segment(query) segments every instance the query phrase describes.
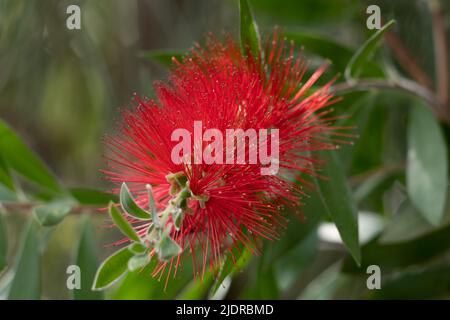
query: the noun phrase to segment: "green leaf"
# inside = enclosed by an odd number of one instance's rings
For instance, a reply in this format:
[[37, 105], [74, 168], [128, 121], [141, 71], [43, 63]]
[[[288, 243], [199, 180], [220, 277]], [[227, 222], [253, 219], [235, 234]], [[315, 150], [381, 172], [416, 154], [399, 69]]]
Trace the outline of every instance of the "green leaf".
[[[316, 229], [315, 229], [308, 232], [305, 236], [305, 238], [298, 242], [297, 245], [287, 252], [273, 263], [275, 268], [274, 270], [278, 285], [283, 290], [289, 289], [298, 279], [299, 275], [306, 266], [311, 263], [316, 256], [318, 249], [318, 243], [319, 243]], [[310, 223], [309, 219], [305, 225]]]
[[380, 243], [385, 244], [403, 242], [411, 240], [432, 232], [436, 229], [428, 223], [412, 204], [409, 200], [405, 200], [400, 206], [396, 214], [385, 228], [380, 238]]
[[107, 193], [93, 189], [85, 188], [72, 188], [69, 190], [71, 194], [80, 204], [98, 206], [107, 206], [110, 201], [117, 202], [118, 198], [117, 196], [109, 193]]
[[109, 287], [113, 284], [124, 274], [125, 274], [128, 268], [128, 263], [129, 259], [134, 255], [128, 248], [129, 247], [124, 247], [113, 254], [106, 259], [100, 266], [95, 276], [93, 285], [92, 290], [103, 290]]
[[0, 183], [7, 187], [8, 189], [13, 190], [15, 189], [13, 180], [10, 174], [9, 170], [5, 161], [1, 155], [0, 156]]
[[385, 32], [396, 23], [392, 20], [385, 24], [382, 28], [376, 32], [357, 50], [350, 60], [345, 70], [344, 74], [347, 81], [350, 81], [358, 77], [359, 73], [362, 69], [365, 63], [366, 63], [377, 47]]
[[430, 267], [424, 270], [413, 270], [399, 274], [394, 278], [384, 282], [380, 290], [373, 290], [369, 297], [373, 299], [420, 299], [447, 298], [450, 292], [450, 267], [447, 265], [439, 265]]
[[424, 235], [406, 242], [397, 243], [381, 244], [378, 238], [373, 240], [366, 244], [361, 248], [363, 260], [361, 266], [357, 267], [351, 259], [345, 259], [343, 267], [343, 271], [349, 273], [365, 273], [368, 266], [374, 264], [378, 265], [384, 273], [394, 269], [424, 262], [434, 258], [437, 256], [446, 252], [450, 249], [450, 225], [435, 231]]
[[144, 51], [140, 53], [140, 57], [142, 57], [158, 63], [166, 67], [171, 67], [173, 64], [173, 59], [175, 59], [181, 62], [183, 58], [183, 53], [175, 51], [174, 51], [173, 51], [151, 50], [153, 51]]
[[74, 300], [99, 300], [103, 299], [103, 293], [92, 290], [92, 285], [94, 281], [95, 275], [98, 265], [98, 258], [96, 250], [96, 242], [94, 238], [94, 234], [91, 222], [89, 217], [85, 217], [82, 225], [81, 236], [77, 251], [76, 260], [76, 265], [78, 265], [82, 271], [81, 282], [81, 288], [74, 291]]
[[5, 187], [2, 185], [0, 185], [0, 202], [13, 202], [18, 201], [18, 199], [17, 194], [6, 187]]
[[212, 294], [216, 293], [220, 286], [222, 284], [226, 277], [230, 276], [234, 276], [238, 272], [244, 269], [246, 265], [250, 262], [252, 255], [251, 251], [247, 247], [240, 246], [240, 248], [233, 248], [231, 253], [228, 253], [223, 263], [219, 272], [219, 276], [218, 276], [215, 284], [212, 291]]
[[182, 248], [167, 234], [163, 234], [159, 243], [158, 244], [158, 256], [159, 260], [164, 261], [166, 261], [172, 259], [172, 258], [177, 256], [182, 252]]
[[128, 247], [131, 252], [135, 254], [143, 254], [147, 249], [145, 245], [139, 242], [137, 242], [130, 244], [129, 247]]
[[256, 282], [256, 295], [257, 299], [272, 299], [274, 300], [279, 299], [280, 292], [276, 277], [275, 272], [273, 265], [266, 266], [262, 264], [259, 267], [258, 274], [261, 275]]
[[317, 34], [313, 34], [305, 32], [296, 32], [284, 32], [283, 35], [289, 40], [294, 41], [296, 45], [302, 46], [307, 52], [315, 54], [319, 56], [331, 60], [335, 66], [336, 65], [337, 69], [343, 71], [348, 63], [352, 56], [352, 50], [346, 47], [330, 38]]
[[183, 290], [177, 297], [177, 300], [196, 300], [205, 299], [214, 281], [214, 275], [212, 271], [207, 271], [202, 279], [193, 279]]
[[339, 159], [335, 151], [326, 151], [320, 153], [321, 158], [326, 163], [321, 174], [327, 179], [317, 179], [316, 181], [319, 189], [326, 209], [328, 214], [336, 225], [343, 242], [350, 252], [357, 264], [361, 262], [361, 256], [358, 238], [358, 232], [357, 209], [356, 205], [352, 197], [352, 194], [342, 169]]
[[241, 48], [244, 54], [248, 53], [246, 52], [248, 47], [254, 57], [258, 57], [261, 48], [260, 43], [260, 38], [257, 25], [253, 18], [249, 5], [247, 0], [240, 0], [240, 34]]
[[137, 242], [141, 241], [139, 237], [133, 228], [130, 224], [127, 219], [124, 218], [122, 214], [112, 202], [110, 202], [109, 207], [109, 213], [113, 221], [122, 233], [132, 240]]
[[43, 226], [52, 226], [57, 224], [62, 221], [65, 217], [70, 211], [74, 202], [69, 199], [57, 199], [47, 204], [41, 205], [34, 208], [33, 211], [34, 215], [39, 223]]
[[439, 225], [443, 215], [446, 199], [448, 180], [448, 154], [446, 142], [438, 123], [432, 114], [425, 105], [419, 103], [412, 107], [408, 127], [408, 149], [406, 179], [408, 195], [412, 202], [428, 222], [435, 226]]
[[22, 245], [15, 268], [15, 275], [10, 288], [8, 299], [17, 300], [22, 300], [29, 299], [33, 300], [40, 299], [41, 295], [41, 258], [39, 248], [40, 240], [39, 242], [38, 232], [39, 226], [32, 218], [25, 230]]
[[166, 285], [166, 274], [160, 279], [157, 277], [153, 277], [152, 274], [159, 262], [155, 256], [143, 270], [139, 270], [132, 272], [128, 272], [124, 278], [113, 292], [111, 298], [119, 300], [149, 300], [170, 299], [174, 299], [180, 292], [192, 279], [192, 265], [190, 259], [185, 260], [183, 263], [183, 268], [182, 272], [178, 272], [176, 277], [170, 276]]
[[28, 179], [49, 190], [57, 192], [61, 190], [59, 185], [54, 176], [41, 160], [32, 152], [10, 128], [6, 123], [0, 120], [0, 153], [3, 157], [8, 167], [13, 169]]
[[144, 268], [149, 262], [149, 257], [146, 255], [136, 255], [129, 259], [127, 266], [128, 266], [128, 270], [132, 272]]
[[155, 200], [153, 195], [153, 191], [151, 185], [147, 184], [146, 187], [148, 195], [149, 208], [151, 213], [151, 218], [154, 226], [160, 226], [161, 223], [159, 218], [156, 206]]
[[303, 291], [298, 299], [307, 300], [331, 300], [339, 285], [341, 281], [339, 270], [340, 266], [340, 262], [335, 262], [326, 269], [324, 270], [318, 275], [312, 279], [312, 280]]
[[361, 203], [365, 199], [375, 190], [381, 185], [389, 178], [400, 169], [394, 168], [397, 170], [388, 170], [388, 168], [384, 168], [384, 170], [380, 170], [369, 177], [363, 182], [362, 182], [354, 192], [354, 198], [357, 203]]
[[4, 217], [4, 213], [0, 210], [0, 273], [6, 266], [7, 260], [6, 262], [8, 246], [6, 230], [6, 225]]
[[126, 184], [124, 182], [121, 187], [120, 194], [120, 202], [123, 209], [126, 212], [132, 216], [136, 218], [146, 220], [151, 219], [151, 214], [139, 207], [134, 200]]

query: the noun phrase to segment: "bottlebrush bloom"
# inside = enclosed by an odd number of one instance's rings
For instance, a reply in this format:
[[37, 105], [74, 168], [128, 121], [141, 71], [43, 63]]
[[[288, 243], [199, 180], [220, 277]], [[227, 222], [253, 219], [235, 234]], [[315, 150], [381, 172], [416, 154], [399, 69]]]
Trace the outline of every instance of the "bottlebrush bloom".
[[[307, 184], [304, 176], [316, 174], [314, 170], [318, 162], [310, 153], [318, 150], [333, 149], [338, 141], [329, 136], [340, 135], [330, 124], [332, 118], [328, 106], [335, 101], [330, 92], [330, 83], [314, 90], [313, 86], [326, 69], [326, 64], [316, 70], [309, 79], [303, 79], [308, 67], [302, 57], [294, 58], [294, 45], [288, 45], [275, 33], [261, 56], [255, 57], [249, 52], [242, 54], [239, 45], [229, 38], [222, 42], [213, 36], [208, 36], [205, 47], [196, 44], [181, 61], [174, 60], [167, 82], [155, 83], [156, 100], [135, 96], [132, 108], [123, 112], [123, 121], [117, 134], [106, 139], [110, 150], [108, 157], [109, 168], [103, 171], [112, 182], [119, 184], [126, 182], [140, 207], [149, 208], [149, 199], [146, 186], [151, 185], [157, 213], [153, 220], [141, 220], [126, 215], [138, 234], [149, 247], [148, 256], [159, 256], [159, 262], [153, 273], [156, 276], [169, 275], [179, 267], [181, 254], [161, 255], [157, 243], [162, 242], [161, 231], [158, 236], [155, 230], [163, 230], [184, 252], [193, 256], [196, 274], [216, 265], [236, 246], [243, 245], [256, 254], [259, 239], [276, 239], [285, 221], [281, 213], [282, 206], [296, 207], [303, 192], [291, 177], [301, 174], [300, 183]], [[210, 143], [204, 139], [200, 143], [190, 140], [191, 154], [184, 154], [185, 162], [174, 163], [172, 152], [180, 141], [173, 141], [172, 133], [182, 127], [194, 136], [194, 122], [201, 123], [203, 132], [213, 127], [225, 137], [227, 129], [279, 130], [279, 172], [275, 175], [261, 174], [262, 163], [196, 163], [193, 158], [195, 150], [205, 151]], [[246, 160], [250, 157], [251, 146], [245, 150]], [[269, 153], [275, 151], [273, 146], [268, 148]]]

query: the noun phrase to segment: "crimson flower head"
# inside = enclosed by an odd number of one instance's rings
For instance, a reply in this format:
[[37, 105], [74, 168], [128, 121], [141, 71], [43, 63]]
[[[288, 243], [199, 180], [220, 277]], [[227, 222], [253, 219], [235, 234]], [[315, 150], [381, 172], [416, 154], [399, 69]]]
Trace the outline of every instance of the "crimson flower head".
[[195, 45], [181, 61], [175, 59], [167, 81], [154, 84], [156, 99], [134, 96], [132, 108], [123, 112], [123, 120], [117, 133], [106, 140], [109, 147], [108, 168], [104, 172], [110, 180], [119, 185], [123, 183], [121, 194], [134, 195], [136, 204], [142, 208], [149, 208], [150, 218], [124, 214], [146, 247], [149, 259], [159, 259], [153, 275], [169, 274], [179, 267], [183, 253], [192, 255], [196, 273], [217, 265], [238, 246], [244, 246], [256, 254], [260, 239], [276, 239], [285, 221], [281, 213], [283, 206], [298, 206], [303, 190], [292, 178], [301, 174], [300, 184], [306, 184], [305, 176], [314, 174], [317, 161], [311, 154], [318, 150], [334, 149], [336, 141], [329, 137], [336, 133], [330, 125], [331, 119], [329, 105], [335, 101], [330, 92], [330, 83], [318, 88], [312, 88], [327, 68], [322, 66], [305, 80], [308, 66], [301, 56], [294, 58], [294, 44], [287, 45], [276, 32], [259, 56], [253, 56], [250, 50], [243, 54], [238, 44], [228, 37], [223, 42], [211, 35], [207, 37], [206, 46]]

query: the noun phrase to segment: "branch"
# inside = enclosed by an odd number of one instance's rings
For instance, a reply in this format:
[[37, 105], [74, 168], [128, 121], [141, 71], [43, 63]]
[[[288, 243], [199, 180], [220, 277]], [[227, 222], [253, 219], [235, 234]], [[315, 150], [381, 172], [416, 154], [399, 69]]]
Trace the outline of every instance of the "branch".
[[420, 84], [427, 88], [432, 88], [432, 82], [430, 78], [417, 61], [415, 57], [411, 53], [402, 40], [396, 33], [392, 31], [388, 31], [385, 36], [386, 42], [393, 52], [396, 57], [399, 64], [408, 72], [410, 76], [414, 79]]
[[445, 123], [450, 124], [450, 120], [444, 112], [445, 106], [436, 96], [432, 91], [421, 85], [408, 79], [401, 78], [394, 80], [366, 79], [357, 81], [354, 83], [340, 83], [331, 87], [331, 92], [338, 94], [343, 94], [353, 92], [370, 90], [371, 89], [394, 90], [399, 90], [420, 98], [427, 103], [438, 118]]
[[[0, 209], [3, 209], [8, 212], [12, 211], [16, 212], [25, 213], [30, 213], [34, 207], [36, 207], [42, 205], [42, 203], [26, 202], [0, 202]], [[87, 212], [92, 212], [92, 213], [96, 212], [100, 208], [95, 206], [81, 205], [76, 205], [71, 209], [70, 213], [73, 214], [79, 214]]]
[[[435, 64], [436, 82], [436, 89], [439, 99], [446, 105], [449, 101], [448, 91], [449, 87], [449, 77], [448, 54], [444, 18], [442, 9], [438, 0], [430, 0], [429, 2], [430, 9], [432, 16], [432, 27], [434, 43]], [[450, 112], [444, 109], [445, 114]]]

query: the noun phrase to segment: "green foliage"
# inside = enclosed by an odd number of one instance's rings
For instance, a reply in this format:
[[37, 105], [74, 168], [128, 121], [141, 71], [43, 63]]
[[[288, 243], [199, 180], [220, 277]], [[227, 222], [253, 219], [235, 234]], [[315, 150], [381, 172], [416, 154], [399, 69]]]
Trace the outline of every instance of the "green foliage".
[[379, 30], [374, 33], [356, 52], [352, 57], [349, 62], [345, 70], [345, 78], [349, 81], [353, 79], [358, 77], [364, 65], [373, 54], [384, 34], [387, 30], [395, 24], [395, 21], [391, 20]]
[[293, 41], [298, 46], [302, 46], [306, 52], [322, 57], [331, 61], [338, 71], [343, 72], [348, 62], [351, 58], [353, 53], [351, 49], [337, 42], [331, 38], [318, 34], [314, 34], [310, 32], [302, 32], [298, 31], [296, 32], [290, 31], [282, 33], [286, 38]]
[[110, 256], [101, 264], [96, 273], [92, 288], [94, 290], [103, 290], [109, 287], [113, 284], [123, 275], [127, 272], [128, 268], [128, 262], [133, 255], [133, 254], [126, 246], [116, 252]]
[[71, 188], [69, 190], [73, 198], [75, 198], [79, 203], [84, 205], [103, 206], [107, 206], [111, 202], [117, 202], [118, 198], [114, 195], [98, 190], [87, 188]]
[[139, 237], [135, 231], [126, 218], [124, 218], [122, 214], [112, 202], [109, 204], [109, 208], [108, 210], [111, 218], [115, 224], [124, 235], [133, 240], [137, 242], [141, 242]]
[[234, 247], [231, 253], [227, 254], [225, 259], [220, 268], [218, 276], [215, 285], [214, 285], [212, 293], [215, 293], [219, 288], [221, 284], [222, 284], [226, 277], [230, 276], [231, 277], [244, 268], [250, 261], [252, 255], [250, 249], [242, 247]]
[[4, 214], [0, 209], [0, 273], [6, 266], [7, 260], [6, 262], [7, 254], [8, 242], [6, 231], [7, 233], [6, 226], [6, 225], [4, 221]]
[[317, 179], [317, 184], [321, 192], [321, 195], [327, 212], [335, 224], [339, 232], [344, 243], [347, 247], [358, 265], [361, 261], [361, 256], [358, 237], [358, 225], [357, 208], [352, 196], [351, 191], [346, 181], [346, 179], [341, 169], [342, 167], [336, 154], [333, 152], [321, 152], [321, 158], [325, 160], [327, 164], [322, 172], [326, 179]]
[[167, 234], [164, 234], [161, 238], [159, 242], [158, 251], [158, 256], [159, 260], [163, 261], [167, 261], [177, 256], [182, 252], [182, 248]]
[[98, 265], [98, 260], [96, 247], [96, 243], [94, 237], [94, 233], [90, 219], [86, 217], [82, 221], [80, 241], [76, 253], [76, 265], [82, 270], [81, 283], [81, 288], [74, 291], [74, 299], [79, 300], [98, 300], [103, 299], [103, 293], [101, 292], [92, 290], [92, 285], [94, 282], [95, 275]]
[[126, 212], [132, 216], [139, 219], [150, 219], [151, 215], [147, 212], [139, 207], [135, 202], [126, 184], [124, 182], [121, 187], [120, 194], [120, 202], [123, 209]]
[[173, 51], [168, 51], [154, 50], [152, 51], [145, 51], [140, 53], [140, 57], [156, 62], [165, 67], [171, 67], [173, 63], [173, 59], [177, 59], [176, 60], [181, 62], [183, 58], [183, 54], [179, 52]]
[[371, 298], [378, 299], [426, 299], [437, 298], [448, 295], [450, 292], [450, 267], [447, 265], [440, 265], [416, 271], [409, 271], [402, 274], [385, 283], [382, 290], [375, 290], [370, 296]]
[[419, 104], [412, 107], [409, 121], [408, 132], [408, 161], [406, 175], [407, 173], [407, 188], [409, 196], [412, 202], [419, 210], [427, 221], [433, 225], [437, 226], [441, 221], [446, 201], [448, 182], [448, 155], [447, 144], [437, 121], [428, 109], [426, 105]]
[[[5, 122], [0, 120], [0, 153], [7, 166], [19, 173], [31, 181], [49, 190], [59, 192], [60, 188], [59, 184], [54, 176], [38, 157], [32, 152], [10, 128]], [[7, 185], [10, 184], [8, 180]]]
[[247, 0], [239, 0], [240, 8], [240, 37], [242, 52], [246, 53], [248, 48], [254, 57], [258, 57], [261, 50], [260, 38], [257, 25], [253, 17]]
[[17, 300], [40, 299], [41, 295], [41, 256], [39, 244], [39, 225], [32, 219], [31, 219], [24, 231], [22, 247], [17, 258], [16, 264], [14, 268], [15, 275], [10, 288], [8, 298]]
[[57, 199], [43, 205], [37, 206], [33, 209], [34, 215], [38, 222], [43, 226], [52, 226], [57, 224], [63, 220], [64, 218], [70, 211], [74, 203], [71, 199]]
[[8, 189], [13, 190], [14, 190], [14, 185], [13, 180], [10, 173], [6, 163], [5, 162], [2, 156], [0, 154], [0, 183], [7, 187]]

